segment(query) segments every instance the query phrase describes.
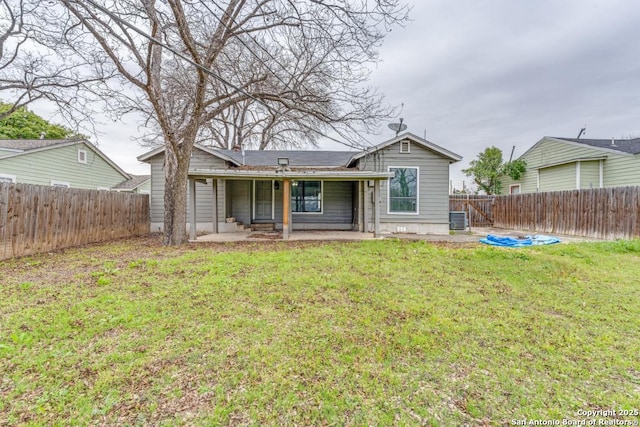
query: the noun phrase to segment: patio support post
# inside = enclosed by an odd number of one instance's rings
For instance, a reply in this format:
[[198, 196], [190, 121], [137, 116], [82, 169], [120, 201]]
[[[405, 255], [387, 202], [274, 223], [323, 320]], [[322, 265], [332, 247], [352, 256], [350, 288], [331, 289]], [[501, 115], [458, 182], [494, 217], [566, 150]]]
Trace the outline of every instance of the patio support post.
[[363, 182], [362, 191], [361, 193], [363, 210], [362, 208], [362, 222], [363, 226], [362, 230], [365, 234], [369, 232], [369, 217], [368, 219], [369, 211], [368, 206], [370, 205], [369, 200], [369, 191], [368, 182]]
[[376, 178], [374, 185], [374, 238], [380, 238], [380, 180]]
[[284, 179], [283, 182], [283, 232], [282, 236], [283, 240], [287, 240], [289, 237], [289, 229], [290, 223], [289, 225], [290, 213], [290, 191], [291, 179]]
[[213, 233], [218, 233], [218, 196], [217, 198], [218, 190], [218, 181], [217, 177], [212, 179], [213, 195], [213, 227], [212, 229]]
[[196, 183], [195, 179], [189, 179], [190, 206], [190, 240], [196, 240]]

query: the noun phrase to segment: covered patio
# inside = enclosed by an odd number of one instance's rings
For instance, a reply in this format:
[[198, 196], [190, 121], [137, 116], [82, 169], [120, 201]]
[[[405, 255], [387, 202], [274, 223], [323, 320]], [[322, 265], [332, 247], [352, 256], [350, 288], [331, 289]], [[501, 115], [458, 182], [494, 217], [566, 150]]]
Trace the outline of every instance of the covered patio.
[[[349, 202], [356, 207], [359, 231], [343, 231], [349, 240], [353, 240], [356, 233], [364, 237], [371, 234], [371, 238], [380, 238], [380, 195], [381, 181], [387, 181], [394, 173], [353, 170], [312, 168], [290, 169], [285, 163], [276, 168], [270, 170], [240, 167], [231, 169], [193, 169], [189, 171], [189, 221], [190, 227], [189, 234], [192, 241], [201, 241], [197, 236], [197, 200], [196, 183], [212, 181], [213, 185], [213, 194], [212, 213], [206, 217], [212, 218], [212, 235], [234, 233], [220, 233], [218, 223], [220, 216], [218, 194], [218, 185], [225, 185], [225, 198], [228, 182], [253, 181], [253, 193], [257, 191], [256, 183], [267, 182], [282, 188], [282, 195], [277, 207], [275, 204], [275, 197], [271, 194], [271, 221], [282, 225], [281, 238], [286, 241], [302, 231], [293, 232], [294, 218], [292, 206], [292, 187], [305, 182], [338, 183], [356, 183], [357, 190], [352, 191]], [[373, 232], [368, 234], [367, 218], [371, 218], [373, 225]], [[372, 199], [369, 203], [366, 199], [368, 194], [372, 194]], [[278, 219], [274, 217], [276, 211], [280, 214]], [[231, 192], [228, 197], [232, 200], [234, 196]], [[255, 202], [252, 211], [255, 217]], [[333, 230], [335, 236], [342, 235]], [[305, 233], [312, 231], [307, 229]]]

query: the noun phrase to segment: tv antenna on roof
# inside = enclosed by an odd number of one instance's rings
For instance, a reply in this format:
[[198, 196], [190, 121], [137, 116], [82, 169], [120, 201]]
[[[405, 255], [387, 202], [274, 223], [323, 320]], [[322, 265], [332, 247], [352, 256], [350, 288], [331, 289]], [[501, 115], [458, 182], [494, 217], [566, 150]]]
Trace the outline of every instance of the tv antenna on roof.
[[586, 123], [585, 126], [582, 128], [581, 129], [576, 139], [579, 139], [586, 131]]
[[399, 123], [390, 123], [388, 126], [390, 129], [396, 132], [396, 136], [398, 136], [399, 132], [403, 131], [407, 129], [407, 125], [403, 123], [403, 118], [399, 118]]

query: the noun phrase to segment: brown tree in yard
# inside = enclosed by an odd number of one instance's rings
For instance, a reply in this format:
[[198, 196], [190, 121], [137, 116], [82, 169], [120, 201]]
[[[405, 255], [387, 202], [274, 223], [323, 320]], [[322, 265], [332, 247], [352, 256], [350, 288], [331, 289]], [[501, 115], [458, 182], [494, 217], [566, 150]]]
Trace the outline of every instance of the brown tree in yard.
[[138, 111], [144, 114], [151, 130], [157, 129], [165, 148], [164, 244], [180, 244], [186, 239], [186, 203], [189, 160], [196, 140], [211, 139], [226, 147], [229, 139], [239, 137], [253, 146], [263, 148], [273, 141], [275, 145], [290, 143], [296, 138], [314, 142], [318, 134], [329, 132], [352, 140], [358, 129], [369, 129], [391, 111], [381, 106], [381, 98], [374, 90], [361, 86], [369, 75], [369, 65], [376, 60], [376, 49], [388, 28], [406, 19], [407, 9], [399, 0], [307, 0], [303, 1], [281, 0], [106, 0], [59, 0], [65, 10], [58, 10], [49, 17], [51, 24], [63, 22], [65, 39], [78, 55], [88, 51], [103, 53], [101, 59], [108, 59], [120, 77], [119, 84], [103, 87], [111, 99], [112, 112]]
[[43, 0], [0, 0], [0, 98], [8, 107], [0, 110], [0, 119], [8, 116], [35, 101], [44, 100], [55, 103], [58, 111], [67, 122], [77, 127], [92, 123], [91, 112], [96, 100], [96, 84], [108, 80], [111, 76], [102, 66], [105, 62], [88, 52], [83, 55], [68, 55], [66, 44], [60, 41], [60, 28], [57, 24], [53, 26], [42, 25], [49, 13], [52, 2]]

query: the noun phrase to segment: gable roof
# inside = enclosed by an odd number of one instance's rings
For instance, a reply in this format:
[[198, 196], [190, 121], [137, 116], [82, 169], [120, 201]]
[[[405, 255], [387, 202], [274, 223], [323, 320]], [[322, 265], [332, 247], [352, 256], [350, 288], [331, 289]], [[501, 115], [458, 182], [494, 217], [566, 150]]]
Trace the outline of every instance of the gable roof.
[[[598, 149], [605, 149], [623, 152], [623, 153], [636, 154], [640, 154], [640, 138], [626, 139], [581, 139], [573, 138], [551, 137], [550, 138], [561, 141], [571, 142], [584, 145]], [[614, 144], [611, 144], [613, 140]]]
[[[208, 147], [197, 143], [193, 147], [222, 159], [228, 161], [236, 166], [278, 166], [278, 158], [284, 157], [289, 158], [290, 166], [295, 167], [337, 167], [346, 166], [349, 161], [355, 152], [343, 151], [301, 150], [244, 150], [244, 159], [241, 151], [237, 151]], [[164, 151], [166, 147], [162, 146], [136, 157], [140, 161], [146, 161]]]
[[8, 153], [4, 153], [0, 156], [0, 160], [29, 154], [78, 144], [83, 145], [94, 152], [119, 173], [128, 179], [131, 175], [123, 170], [114, 162], [95, 146], [86, 140], [82, 139], [46, 140], [47, 139], [26, 140], [0, 140], [0, 149], [4, 148], [13, 151]]
[[[421, 146], [437, 153], [453, 162], [460, 161], [463, 157], [446, 149], [408, 132], [380, 144], [361, 151], [292, 150], [244, 150], [244, 157], [241, 151], [226, 150], [209, 147], [196, 143], [194, 147], [238, 166], [277, 166], [278, 158], [284, 157], [289, 158], [289, 167], [348, 167], [354, 161], [366, 155], [384, 148], [407, 138]], [[161, 146], [136, 158], [140, 161], [146, 161], [163, 152], [165, 148]]]
[[78, 142], [78, 140], [63, 140], [31, 139], [9, 140], [4, 140], [0, 139], [0, 148], [4, 148], [17, 151], [24, 151], [58, 145], [65, 143], [74, 142]]
[[612, 139], [591, 139], [554, 137], [545, 136], [537, 142], [517, 158], [522, 159], [530, 152], [543, 142], [548, 141], [557, 142], [583, 148], [595, 149], [601, 151], [623, 155], [631, 155], [640, 154], [640, 138], [628, 139], [613, 139], [616, 144], [612, 144]]
[[461, 156], [435, 144], [425, 139], [419, 137], [409, 132], [407, 132], [358, 153], [354, 155], [349, 163], [371, 153], [382, 149], [399, 142], [400, 141], [408, 139], [424, 148], [435, 152], [448, 159], [452, 162], [456, 162], [462, 160], [462, 156]]
[[[218, 157], [222, 159], [230, 162], [239, 166], [242, 163], [239, 163], [235, 160], [223, 153], [231, 150], [222, 150], [209, 147], [196, 143], [193, 147], [200, 150]], [[153, 157], [165, 151], [164, 145], [152, 150], [137, 157], [137, 160], [143, 162], [147, 161]]]

